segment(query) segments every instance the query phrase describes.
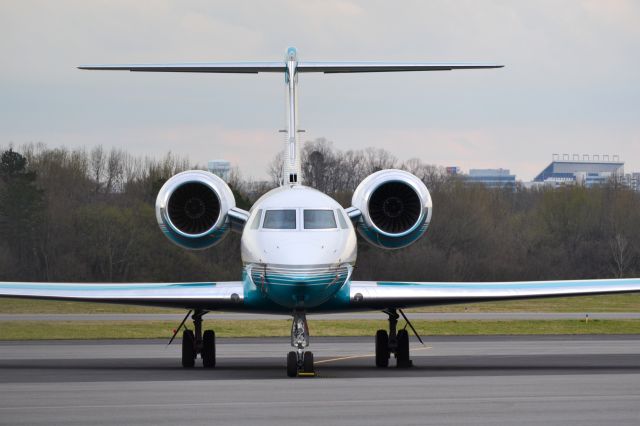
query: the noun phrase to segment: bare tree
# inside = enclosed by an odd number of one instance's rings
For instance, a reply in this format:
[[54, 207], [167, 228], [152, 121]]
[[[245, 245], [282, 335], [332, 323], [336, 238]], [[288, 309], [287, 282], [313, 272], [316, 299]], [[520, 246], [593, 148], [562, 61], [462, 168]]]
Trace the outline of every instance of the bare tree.
[[124, 180], [124, 162], [125, 156], [122, 151], [114, 148], [110, 150], [106, 166], [106, 172], [105, 191], [106, 193], [121, 192], [123, 188]]
[[629, 252], [629, 244], [626, 238], [622, 235], [618, 233], [610, 242], [610, 245], [614, 268], [614, 272], [617, 278], [623, 278], [631, 260], [631, 255]]
[[268, 168], [268, 173], [274, 186], [280, 186], [283, 181], [283, 166], [284, 156], [282, 151], [280, 151], [273, 160], [269, 163]]
[[369, 173], [373, 173], [380, 170], [394, 168], [397, 162], [397, 158], [387, 151], [383, 149], [367, 148], [364, 152], [366, 164]]
[[99, 145], [91, 151], [90, 156], [90, 165], [91, 175], [95, 183], [95, 193], [100, 192], [102, 185], [102, 180], [104, 176], [105, 170], [106, 156], [103, 147]]

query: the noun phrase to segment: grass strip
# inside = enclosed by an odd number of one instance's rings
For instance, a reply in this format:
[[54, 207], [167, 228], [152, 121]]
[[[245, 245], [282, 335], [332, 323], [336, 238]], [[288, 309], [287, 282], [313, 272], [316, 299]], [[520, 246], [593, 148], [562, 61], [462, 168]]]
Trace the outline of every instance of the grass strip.
[[[420, 333], [425, 336], [434, 335], [535, 335], [576, 334], [640, 334], [640, 320], [561, 320], [469, 321], [443, 321], [415, 320], [414, 324]], [[165, 321], [50, 322], [36, 321], [10, 322], [0, 322], [0, 340], [98, 339], [169, 339], [178, 323]], [[218, 320], [204, 322], [204, 329], [213, 328], [219, 337], [288, 337], [290, 330], [290, 320]], [[312, 336], [373, 336], [376, 330], [387, 326], [386, 321], [372, 320], [316, 320], [309, 323]]]

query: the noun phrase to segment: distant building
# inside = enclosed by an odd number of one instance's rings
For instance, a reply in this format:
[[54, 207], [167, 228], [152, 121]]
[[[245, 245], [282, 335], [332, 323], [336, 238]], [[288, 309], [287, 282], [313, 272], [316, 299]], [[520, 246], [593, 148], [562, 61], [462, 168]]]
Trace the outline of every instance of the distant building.
[[617, 155], [611, 157], [607, 155], [579, 155], [575, 154], [571, 157], [567, 154], [560, 155], [554, 154], [552, 162], [535, 177], [533, 181], [535, 183], [556, 186], [567, 184], [577, 184], [589, 187], [605, 183], [612, 178], [618, 178], [620, 179], [624, 177], [624, 162], [620, 161]]
[[457, 176], [460, 172], [460, 168], [456, 166], [449, 166], [445, 168], [446, 172], [447, 175], [452, 176]]
[[479, 183], [491, 188], [502, 188], [507, 187], [514, 188], [516, 184], [516, 176], [511, 174], [509, 169], [504, 169], [501, 168], [497, 169], [470, 169], [469, 174], [465, 176], [465, 180], [470, 183]]
[[640, 173], [636, 172], [632, 173], [625, 174], [623, 179], [622, 180], [624, 184], [635, 191], [640, 191]]
[[208, 162], [208, 171], [218, 176], [226, 182], [229, 182], [230, 174], [231, 169], [230, 162], [225, 160], [213, 160]]

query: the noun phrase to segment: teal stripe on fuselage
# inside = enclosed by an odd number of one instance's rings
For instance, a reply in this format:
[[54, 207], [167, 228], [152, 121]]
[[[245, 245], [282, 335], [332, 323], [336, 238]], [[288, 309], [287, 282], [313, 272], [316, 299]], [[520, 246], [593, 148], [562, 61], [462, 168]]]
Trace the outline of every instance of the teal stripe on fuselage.
[[[261, 293], [263, 297], [285, 308], [301, 308], [306, 309], [320, 306], [337, 293], [343, 286], [349, 275], [347, 266], [325, 272], [304, 272], [292, 267], [290, 272], [281, 267], [276, 273], [268, 267], [247, 268], [251, 271], [251, 280], [256, 290]], [[250, 298], [249, 303], [254, 303], [260, 299]]]

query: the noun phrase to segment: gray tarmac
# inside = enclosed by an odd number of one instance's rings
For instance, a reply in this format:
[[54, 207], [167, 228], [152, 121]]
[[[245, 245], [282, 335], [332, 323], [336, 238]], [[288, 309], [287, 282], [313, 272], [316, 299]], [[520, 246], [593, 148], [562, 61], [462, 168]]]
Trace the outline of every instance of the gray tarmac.
[[218, 367], [212, 371], [199, 368], [184, 370], [179, 365], [180, 343], [167, 347], [165, 341], [49, 341], [0, 343], [0, 424], [138, 424], [153, 425], [174, 424], [347, 425], [487, 424], [640, 425], [640, 336], [497, 336], [435, 337], [425, 336], [425, 347], [412, 340], [413, 369], [373, 368], [373, 338], [312, 338], [318, 377], [290, 379], [285, 376], [285, 354], [289, 349], [288, 338], [218, 339]]
[[[630, 312], [612, 313], [608, 312], [594, 313], [540, 313], [536, 312], [474, 313], [421, 313], [407, 313], [410, 319], [423, 320], [560, 320], [585, 319], [588, 315], [589, 319], [640, 319], [640, 312]], [[185, 314], [0, 314], [0, 321], [45, 321], [49, 322], [58, 321], [147, 321], [151, 320], [162, 321], [181, 321]], [[291, 315], [277, 315], [242, 313], [219, 313], [213, 312], [206, 315], [204, 319], [215, 320], [258, 320], [289, 319]], [[360, 313], [310, 314], [308, 319], [319, 320], [341, 320], [376, 319], [383, 320], [387, 318], [386, 314], [379, 312]]]

